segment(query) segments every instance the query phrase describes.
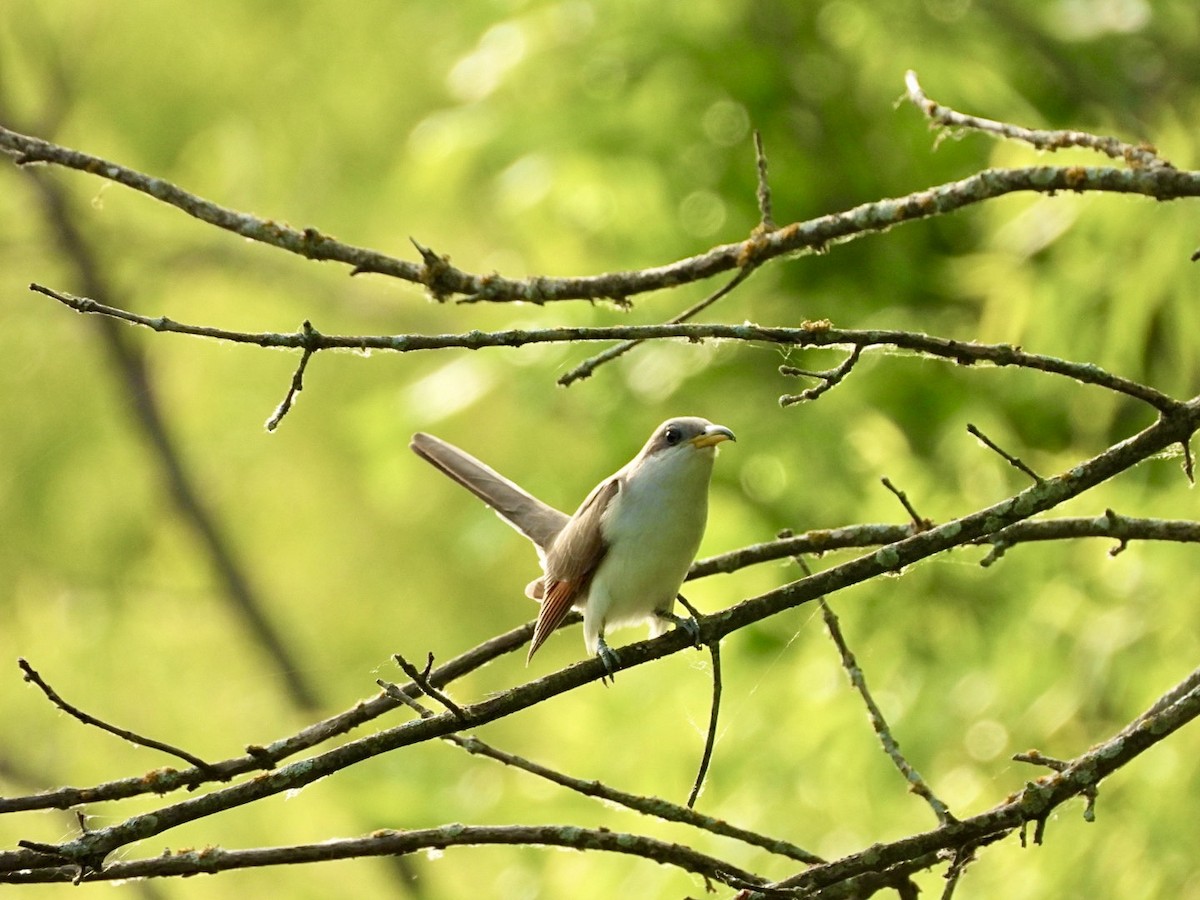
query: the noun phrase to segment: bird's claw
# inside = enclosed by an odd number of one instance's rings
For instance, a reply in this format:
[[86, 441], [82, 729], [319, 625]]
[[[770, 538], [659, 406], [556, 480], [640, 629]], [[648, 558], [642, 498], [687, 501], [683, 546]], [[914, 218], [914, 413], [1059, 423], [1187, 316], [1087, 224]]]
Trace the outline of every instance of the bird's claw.
[[607, 683], [610, 681], [615, 684], [615, 671], [620, 662], [618, 654], [610, 648], [608, 646], [602, 637], [598, 640], [597, 655], [601, 661], [606, 671], [606, 675], [601, 679]]
[[691, 616], [687, 617], [680, 617], [676, 623], [678, 627], [682, 628], [691, 636], [694, 645], [698, 650], [701, 646], [701, 630], [700, 625], [696, 618]]
[[698, 621], [694, 616], [682, 617], [670, 612], [661, 611], [657, 614], [662, 618], [674, 623], [675, 626], [685, 631], [691, 637], [694, 647], [699, 648], [702, 646], [701, 637], [701, 629]]

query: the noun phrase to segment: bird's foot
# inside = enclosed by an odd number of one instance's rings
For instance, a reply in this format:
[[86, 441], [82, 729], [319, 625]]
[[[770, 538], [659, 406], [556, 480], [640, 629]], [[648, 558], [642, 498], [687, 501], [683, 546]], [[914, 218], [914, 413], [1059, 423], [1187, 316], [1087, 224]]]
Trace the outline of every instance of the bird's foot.
[[657, 615], [661, 618], [671, 622], [677, 627], [683, 629], [692, 639], [693, 644], [697, 648], [701, 648], [701, 633], [699, 623], [695, 616], [683, 617], [667, 611], [658, 611]]
[[597, 651], [597, 655], [603, 664], [607, 674], [601, 679], [606, 683], [611, 682], [615, 684], [615, 671], [620, 662], [618, 654], [609, 647], [602, 636], [598, 640]]

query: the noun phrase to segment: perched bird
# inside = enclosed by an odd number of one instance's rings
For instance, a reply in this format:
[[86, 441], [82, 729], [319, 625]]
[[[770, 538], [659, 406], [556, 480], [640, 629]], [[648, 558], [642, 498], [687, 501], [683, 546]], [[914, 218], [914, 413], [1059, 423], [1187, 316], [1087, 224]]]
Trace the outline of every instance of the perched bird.
[[526, 587], [526, 595], [542, 602], [527, 658], [527, 662], [573, 608], [583, 611], [585, 644], [589, 653], [599, 655], [611, 675], [618, 660], [605, 641], [606, 630], [650, 620], [652, 637], [664, 633], [669, 622], [696, 630], [696, 621], [674, 615], [675, 598], [699, 547], [706, 523], [708, 490], [717, 444], [736, 438], [731, 430], [694, 416], [671, 419], [658, 426], [636, 457], [593, 489], [571, 517], [541, 501], [461, 449], [429, 434], [415, 433], [410, 446], [418, 454], [491, 506], [500, 516], [534, 543], [545, 573]]

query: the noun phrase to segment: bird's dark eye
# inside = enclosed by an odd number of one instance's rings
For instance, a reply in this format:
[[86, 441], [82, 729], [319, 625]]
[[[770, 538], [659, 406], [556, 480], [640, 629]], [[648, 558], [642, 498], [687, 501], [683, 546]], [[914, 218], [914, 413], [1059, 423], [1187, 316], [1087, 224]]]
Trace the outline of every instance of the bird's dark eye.
[[667, 444], [672, 446], [678, 444], [682, 437], [682, 433], [679, 428], [670, 425], [665, 431], [665, 437]]

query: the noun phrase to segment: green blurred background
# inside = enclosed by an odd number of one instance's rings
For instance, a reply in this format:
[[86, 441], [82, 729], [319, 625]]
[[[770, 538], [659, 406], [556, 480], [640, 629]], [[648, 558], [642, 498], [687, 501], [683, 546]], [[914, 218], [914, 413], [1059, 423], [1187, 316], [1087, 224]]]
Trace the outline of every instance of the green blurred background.
[[[1023, 487], [1021, 477], [965, 433], [970, 421], [1045, 474], [1070, 466], [1151, 421], [1145, 409], [1057, 378], [876, 354], [820, 403], [781, 411], [780, 362], [823, 369], [841, 356], [724, 344], [646, 346], [568, 390], [554, 381], [596, 347], [315, 357], [298, 405], [273, 436], [262, 429], [297, 365], [296, 355], [117, 329], [146, 373], [189, 475], [318, 699], [305, 711], [233, 611], [131, 410], [147, 393], [119, 376], [102, 327], [26, 290], [28, 282], [85, 291], [29, 176], [0, 163], [0, 664], [0, 792], [9, 795], [136, 774], [171, 762], [75, 724], [22, 682], [14, 660], [24, 655], [69, 699], [99, 715], [219, 760], [371, 696], [392, 652], [445, 659], [533, 616], [521, 590], [537, 566], [523, 540], [405, 449], [410, 432], [427, 429], [468, 447], [549, 501], [569, 509], [670, 414], [703, 414], [739, 433], [717, 464], [705, 555], [795, 530], [905, 518], [878, 479], [890, 476], [926, 515], [945, 522]], [[1038, 127], [1077, 127], [1155, 143], [1178, 167], [1194, 166], [1200, 99], [1200, 23], [1190, 2], [1027, 0], [520, 2], [441, 4], [42, 2], [0, 8], [0, 100], [3, 123], [162, 177], [219, 203], [411, 258], [410, 235], [474, 272], [583, 274], [661, 264], [744, 236], [757, 221], [751, 128], [761, 129], [770, 158], [776, 220], [784, 224], [958, 178], [990, 165], [1100, 160], [1074, 153], [1047, 157], [975, 134], [936, 143], [916, 109], [895, 102], [912, 67], [932, 97], [970, 112]], [[908, 757], [960, 816], [986, 809], [1039, 773], [1008, 759], [1031, 746], [1067, 758], [1111, 734], [1196, 665], [1195, 549], [1137, 544], [1111, 560], [1104, 542], [1019, 547], [985, 570], [982, 550], [958, 552], [832, 598], [845, 630]], [[1087, 360], [1186, 398], [1196, 385], [1195, 205], [1106, 196], [1016, 197], [765, 268], [707, 318], [789, 325], [826, 316], [842, 327], [907, 328]], [[366, 334], [663, 321], [713, 288], [712, 283], [640, 298], [629, 314], [604, 306], [435, 305], [412, 286], [303, 260], [211, 229], [149, 199], [80, 173], [50, 171], [115, 303], [148, 314], [236, 329], [292, 331], [307, 317], [324, 333]], [[881, 752], [814, 609], [800, 608], [727, 639], [722, 730], [701, 810], [834, 856], [934, 826]], [[187, 846], [255, 847], [447, 823], [577, 823], [679, 839], [776, 878], [793, 871], [787, 861], [599, 805], [441, 744], [391, 754], [303, 790], [181, 828], [129, 851], [138, 857]], [[1051, 819], [1045, 847], [1022, 850], [1014, 838], [983, 852], [959, 890], [962, 897], [1200, 897], [1194, 822], [1200, 783], [1194, 732], [1185, 730], [1103, 785], [1095, 825], [1072, 802]], [[683, 801], [700, 757], [710, 687], [706, 656], [683, 653], [480, 730], [498, 745], [585, 778]], [[123, 895], [162, 897], [700, 896], [703, 883], [666, 867], [594, 854], [487, 848], [409, 860], [415, 888], [386, 860], [356, 861], [119, 887]], [[1175, 459], [1150, 462], [1061, 511], [1192, 517], [1195, 505]], [[453, 696], [470, 702], [580, 657], [575, 631], [552, 639], [528, 672], [514, 655], [454, 685]], [[798, 577], [781, 563], [693, 584], [688, 596], [708, 612]], [[75, 820], [59, 812], [0, 820], [2, 843], [70, 838]], [[97, 827], [167, 800], [142, 800], [87, 809]], [[78, 888], [26, 887], [27, 897], [60, 897]], [[919, 879], [928, 896], [942, 891], [936, 872]]]

